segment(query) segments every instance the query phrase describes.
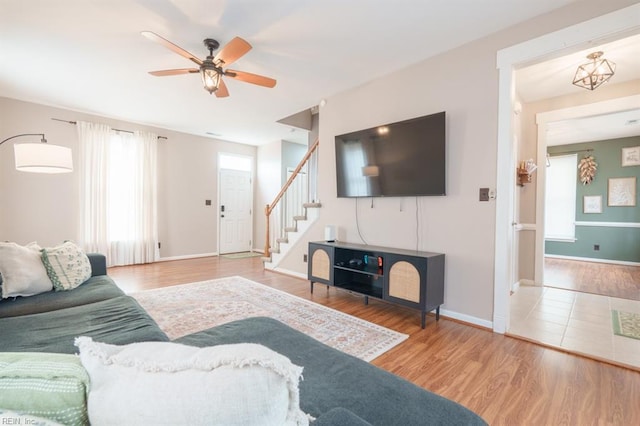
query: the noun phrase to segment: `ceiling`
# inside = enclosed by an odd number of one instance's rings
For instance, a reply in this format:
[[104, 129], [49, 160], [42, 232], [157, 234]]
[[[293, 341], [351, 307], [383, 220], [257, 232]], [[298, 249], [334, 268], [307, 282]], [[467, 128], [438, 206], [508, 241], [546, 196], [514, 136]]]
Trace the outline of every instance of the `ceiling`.
[[[615, 84], [634, 80], [640, 82], [640, 33], [611, 42], [594, 45], [582, 50], [517, 70], [515, 76], [517, 93], [522, 101], [528, 103], [563, 95], [583, 93], [586, 89], [575, 86], [572, 82], [578, 66], [590, 61], [585, 56], [596, 51], [603, 51], [603, 58], [616, 64], [615, 75], [605, 84]], [[547, 145], [552, 146], [636, 136], [640, 136], [640, 104], [636, 109], [614, 113], [604, 112], [602, 114], [549, 123], [546, 128]]]
[[[306, 141], [306, 132], [292, 129], [275, 121], [316, 105], [323, 99], [427, 58], [576, 1], [572, 0], [432, 0], [428, 1], [406, 0], [124, 0], [0, 0], [0, 50], [3, 64], [0, 68], [0, 96], [44, 104], [193, 134], [256, 145], [278, 140]], [[278, 83], [272, 90], [226, 78], [230, 98], [216, 98], [205, 91], [197, 74], [156, 78], [147, 73], [152, 70], [192, 67], [192, 62], [139, 35], [144, 30], [153, 31], [203, 59], [207, 53], [202, 43], [203, 38], [216, 38], [223, 46], [238, 35], [253, 45], [253, 50], [233, 64], [232, 68], [276, 78]]]

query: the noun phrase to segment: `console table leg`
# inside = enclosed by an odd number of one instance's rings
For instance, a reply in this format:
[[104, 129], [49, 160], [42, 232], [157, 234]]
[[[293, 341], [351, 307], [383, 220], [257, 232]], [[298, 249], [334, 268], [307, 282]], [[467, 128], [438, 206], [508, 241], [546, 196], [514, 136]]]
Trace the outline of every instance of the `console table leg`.
[[426, 313], [427, 312], [423, 311], [421, 313], [421, 328], [424, 329], [426, 325]]
[[369, 300], [368, 296], [364, 296], [364, 304], [367, 305], [369, 304]]
[[312, 280], [310, 283], [310, 290], [311, 294], [313, 294], [314, 284]]
[[440, 320], [439, 319], [440, 313], [440, 307], [439, 305], [436, 309], [436, 321]]

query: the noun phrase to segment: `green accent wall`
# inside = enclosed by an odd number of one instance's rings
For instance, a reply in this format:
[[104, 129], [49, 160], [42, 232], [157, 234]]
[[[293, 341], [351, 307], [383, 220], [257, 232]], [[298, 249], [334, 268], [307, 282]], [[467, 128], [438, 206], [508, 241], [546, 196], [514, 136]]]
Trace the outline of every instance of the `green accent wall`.
[[[640, 166], [621, 167], [622, 148], [640, 146], [640, 136], [610, 140], [548, 147], [547, 151], [551, 156], [555, 153], [578, 153], [578, 161], [588, 155], [592, 155], [598, 165], [595, 178], [588, 186], [580, 183], [578, 171], [576, 170], [577, 189], [576, 200], [576, 222], [619, 222], [640, 223]], [[545, 254], [635, 262], [640, 262], [640, 228], [626, 227], [610, 227], [576, 226], [576, 242], [545, 241]], [[613, 207], [607, 205], [608, 183], [609, 178], [620, 178], [623, 177], [636, 177], [636, 207]], [[583, 213], [583, 196], [602, 196], [602, 213]], [[599, 245], [599, 251], [594, 251], [594, 245]], [[580, 152], [591, 148], [593, 152]]]

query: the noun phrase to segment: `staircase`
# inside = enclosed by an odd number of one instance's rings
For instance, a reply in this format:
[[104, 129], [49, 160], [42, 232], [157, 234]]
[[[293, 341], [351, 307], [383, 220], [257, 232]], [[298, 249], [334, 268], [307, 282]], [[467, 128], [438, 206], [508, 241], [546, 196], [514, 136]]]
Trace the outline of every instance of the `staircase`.
[[305, 212], [303, 215], [299, 215], [292, 218], [293, 222], [293, 226], [285, 227], [280, 237], [274, 239], [273, 247], [271, 248], [269, 257], [266, 256], [262, 257], [265, 269], [275, 269], [280, 262], [285, 256], [289, 249], [295, 245], [300, 238], [317, 218], [319, 213], [318, 210], [322, 205], [319, 203], [304, 203], [303, 208]]
[[319, 215], [318, 210], [322, 205], [317, 201], [316, 187], [317, 163], [317, 151], [319, 140], [315, 141], [296, 168], [290, 173], [287, 181], [272, 203], [267, 205], [265, 209], [266, 221], [266, 234], [264, 254], [262, 258], [265, 269], [275, 269], [291, 247], [297, 242]]

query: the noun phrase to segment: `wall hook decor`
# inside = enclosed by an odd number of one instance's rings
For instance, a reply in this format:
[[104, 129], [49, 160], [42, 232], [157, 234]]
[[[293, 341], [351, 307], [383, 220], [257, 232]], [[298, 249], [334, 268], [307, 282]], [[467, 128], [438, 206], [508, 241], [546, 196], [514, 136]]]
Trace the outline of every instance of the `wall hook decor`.
[[578, 166], [579, 171], [580, 179], [583, 185], [587, 185], [591, 183], [595, 177], [597, 169], [597, 164], [593, 156], [589, 155], [581, 159]]
[[533, 160], [534, 159], [530, 159], [526, 161], [521, 161], [517, 169], [517, 184], [520, 186], [524, 186], [525, 183], [530, 183], [532, 174], [537, 168], [537, 166]]

